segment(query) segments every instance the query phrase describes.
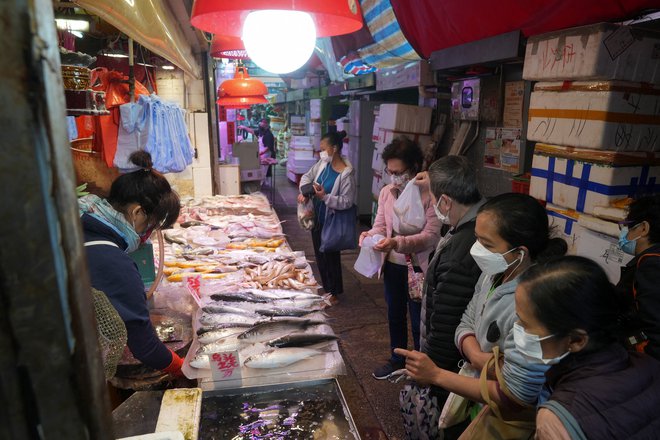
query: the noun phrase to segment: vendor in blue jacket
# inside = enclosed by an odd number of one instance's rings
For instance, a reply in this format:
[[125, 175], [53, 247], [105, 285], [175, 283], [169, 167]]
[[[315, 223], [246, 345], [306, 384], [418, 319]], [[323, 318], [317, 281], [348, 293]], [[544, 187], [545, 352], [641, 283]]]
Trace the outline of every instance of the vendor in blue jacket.
[[151, 155], [143, 150], [131, 154], [130, 161], [140, 169], [120, 176], [113, 182], [108, 199], [103, 199], [92, 194], [78, 199], [83, 228], [88, 267], [92, 286], [106, 295], [124, 322], [127, 332], [127, 344], [135, 358], [152, 368], [179, 376], [183, 360], [160, 341], [150, 320], [144, 285], [136, 264], [128, 254], [136, 250], [142, 242], [146, 240], [154, 229], [169, 227], [176, 221], [180, 210], [179, 198], [163, 175], [152, 169]]

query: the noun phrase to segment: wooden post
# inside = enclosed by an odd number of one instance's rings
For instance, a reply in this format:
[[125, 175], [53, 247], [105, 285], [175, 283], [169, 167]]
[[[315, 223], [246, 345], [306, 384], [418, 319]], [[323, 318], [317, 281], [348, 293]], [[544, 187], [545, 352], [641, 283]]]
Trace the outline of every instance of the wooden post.
[[0, 192], [0, 223], [0, 392], [0, 421], [0, 437], [13, 439], [36, 438], [51, 439], [113, 439], [110, 410], [103, 374], [75, 194], [75, 182], [65, 120], [64, 96], [52, 2], [48, 0], [9, 0], [0, 3], [0, 49], [3, 54], [0, 72], [3, 83], [0, 89]]

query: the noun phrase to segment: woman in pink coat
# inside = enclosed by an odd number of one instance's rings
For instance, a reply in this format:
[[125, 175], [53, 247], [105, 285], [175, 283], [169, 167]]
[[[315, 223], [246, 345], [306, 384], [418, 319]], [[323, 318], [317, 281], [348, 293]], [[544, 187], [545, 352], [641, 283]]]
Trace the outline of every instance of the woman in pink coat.
[[389, 175], [392, 183], [382, 189], [379, 196], [377, 215], [372, 229], [360, 235], [360, 244], [366, 236], [380, 235], [385, 236], [373, 249], [383, 252], [383, 261], [382, 272], [384, 280], [384, 289], [388, 312], [388, 321], [390, 337], [390, 359], [383, 365], [374, 370], [373, 375], [376, 379], [386, 379], [390, 373], [405, 366], [405, 359], [392, 351], [396, 348], [406, 348], [408, 341], [407, 316], [409, 311], [415, 350], [419, 350], [420, 340], [420, 323], [421, 303], [410, 300], [408, 293], [408, 268], [406, 258], [410, 258], [415, 270], [425, 272], [428, 266], [428, 257], [438, 242], [441, 224], [436, 216], [429, 192], [422, 191], [422, 202], [426, 216], [426, 222], [422, 230], [415, 234], [405, 235], [393, 228], [394, 204], [408, 182], [421, 170], [423, 159], [422, 151], [417, 143], [406, 138], [396, 138], [385, 149], [382, 156], [386, 166], [385, 172]]

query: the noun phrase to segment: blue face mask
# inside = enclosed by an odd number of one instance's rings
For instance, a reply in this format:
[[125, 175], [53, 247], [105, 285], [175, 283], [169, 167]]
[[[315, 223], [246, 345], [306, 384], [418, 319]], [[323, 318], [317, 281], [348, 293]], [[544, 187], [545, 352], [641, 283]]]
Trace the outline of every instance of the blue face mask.
[[621, 250], [627, 254], [634, 256], [637, 242], [637, 239], [633, 240], [628, 240], [627, 236], [629, 232], [629, 228], [626, 226], [621, 229], [620, 237], [619, 235], [618, 245]]

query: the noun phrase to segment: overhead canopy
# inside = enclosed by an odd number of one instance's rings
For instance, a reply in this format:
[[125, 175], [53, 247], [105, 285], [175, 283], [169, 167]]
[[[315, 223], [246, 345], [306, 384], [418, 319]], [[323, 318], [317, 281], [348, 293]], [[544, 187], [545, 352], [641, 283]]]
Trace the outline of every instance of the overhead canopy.
[[417, 0], [413, 2], [409, 0], [390, 0], [399, 24], [408, 40], [420, 55], [428, 59], [433, 51], [474, 41], [520, 29], [526, 37], [556, 30], [577, 26], [597, 23], [602, 21], [621, 20], [632, 17], [647, 9], [658, 9], [660, 5], [658, 0], [502, 0], [495, 2], [488, 0]]
[[189, 43], [180, 27], [178, 22], [167, 3], [161, 0], [118, 1], [114, 0], [75, 0], [75, 3], [84, 9], [100, 17], [149, 50], [163, 57], [197, 79], [201, 78], [201, 70], [200, 65], [193, 54]]

